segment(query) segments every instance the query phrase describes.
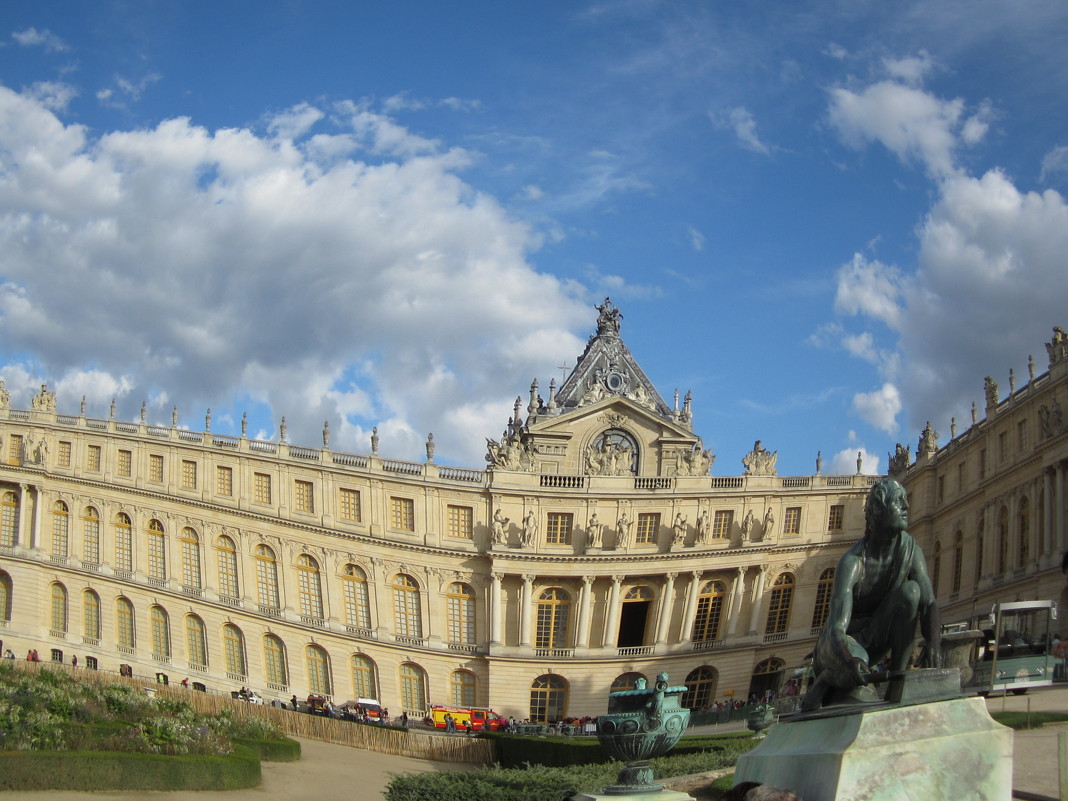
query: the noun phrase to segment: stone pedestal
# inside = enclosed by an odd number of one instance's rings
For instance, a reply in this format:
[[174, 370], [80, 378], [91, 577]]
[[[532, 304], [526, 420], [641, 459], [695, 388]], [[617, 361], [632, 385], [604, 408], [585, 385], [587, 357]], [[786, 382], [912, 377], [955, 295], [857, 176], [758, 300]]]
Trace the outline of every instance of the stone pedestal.
[[925, 799], [967, 798], [977, 801], [1008, 801], [1011, 797], [1013, 731], [991, 720], [982, 698], [967, 698], [792, 721], [786, 720], [771, 728], [761, 745], [739, 758], [734, 782], [752, 781], [789, 789], [807, 801], [899, 801], [906, 798]]
[[578, 793], [570, 797], [568, 801], [695, 801], [688, 793], [664, 789], [659, 791], [644, 792], [616, 795], [604, 793], [596, 794]]

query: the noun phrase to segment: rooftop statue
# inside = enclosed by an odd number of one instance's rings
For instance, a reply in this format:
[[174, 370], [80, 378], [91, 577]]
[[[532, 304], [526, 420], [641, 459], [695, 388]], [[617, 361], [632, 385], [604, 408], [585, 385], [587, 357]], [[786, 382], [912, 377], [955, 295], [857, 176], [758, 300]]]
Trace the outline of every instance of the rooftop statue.
[[613, 305], [609, 297], [606, 297], [604, 303], [595, 307], [599, 313], [597, 324], [597, 336], [610, 335], [618, 336], [620, 332], [620, 322], [622, 318], [621, 310]]
[[879, 701], [868, 685], [872, 677], [868, 670], [889, 655], [889, 677], [903, 673], [910, 662], [918, 620], [926, 645], [921, 661], [927, 667], [940, 667], [941, 632], [938, 610], [922, 550], [906, 529], [908, 506], [905, 489], [895, 479], [883, 478], [871, 488], [865, 506], [865, 534], [843, 555], [837, 567], [826, 624], [817, 644], [813, 665], [817, 677], [800, 704], [803, 711], [813, 711], [827, 704], [853, 704]]
[[762, 446], [761, 440], [757, 440], [752, 451], [741, 460], [746, 469], [745, 475], [764, 476], [772, 476], [777, 475], [776, 465], [777, 457], [777, 452], [770, 452]]

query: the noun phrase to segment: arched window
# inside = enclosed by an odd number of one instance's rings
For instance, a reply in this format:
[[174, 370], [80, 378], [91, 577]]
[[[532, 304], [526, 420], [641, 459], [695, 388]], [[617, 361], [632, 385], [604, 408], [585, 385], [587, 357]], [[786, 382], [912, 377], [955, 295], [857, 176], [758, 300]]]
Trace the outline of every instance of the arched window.
[[284, 644], [277, 636], [270, 634], [263, 638], [265, 675], [268, 684], [273, 685], [277, 688], [284, 688], [288, 683], [288, 672]]
[[68, 617], [67, 602], [68, 598], [66, 589], [63, 584], [56, 582], [51, 585], [51, 606], [50, 627], [53, 633], [67, 633]]
[[98, 641], [101, 635], [101, 613], [99, 596], [92, 589], [86, 589], [83, 593], [83, 637]]
[[629, 432], [621, 429], [609, 429], [597, 436], [592, 443], [587, 459], [589, 472], [594, 475], [613, 475], [636, 474], [638, 470], [639, 452], [637, 441]]
[[467, 584], [458, 582], [450, 584], [447, 595], [447, 621], [449, 642], [461, 644], [472, 644], [476, 642], [475, 621], [475, 598], [472, 588]]
[[536, 623], [535, 648], [567, 648], [568, 622], [571, 604], [570, 596], [562, 588], [549, 588], [542, 592], [537, 602], [536, 611]]
[[309, 689], [312, 693], [325, 696], [332, 695], [332, 685], [328, 657], [325, 651], [317, 645], [309, 644], [305, 648], [306, 665]]
[[193, 614], [188, 614], [186, 618], [186, 635], [187, 661], [192, 665], [204, 667], [208, 666], [205, 627], [201, 618]]
[[725, 596], [725, 585], [719, 581], [708, 581], [703, 585], [698, 596], [692, 635], [692, 641], [697, 642], [710, 642], [718, 639], [723, 604]]
[[825, 624], [829, 612], [830, 600], [834, 582], [835, 567], [825, 569], [821, 574], [817, 586], [816, 600], [813, 611], [811, 635], [815, 636], [819, 634]]
[[169, 617], [166, 611], [158, 606], [152, 606], [150, 612], [152, 639], [152, 650], [154, 656], [170, 657], [171, 653], [169, 622]]
[[69, 511], [67, 505], [62, 501], [56, 501], [52, 508], [52, 556], [67, 557], [69, 553]]
[[477, 681], [475, 674], [466, 670], [458, 670], [452, 672], [450, 676], [450, 690], [451, 702], [454, 706], [469, 707], [476, 705]]
[[997, 522], [997, 573], [1002, 574], [1006, 571], [1008, 564], [1009, 542], [1009, 517], [1007, 508], [1003, 505], [999, 510]]
[[352, 654], [351, 661], [353, 692], [355, 698], [377, 698], [375, 674], [375, 663], [367, 656], [360, 654]]
[[161, 581], [166, 580], [167, 576], [166, 547], [166, 540], [164, 528], [161, 522], [155, 518], [149, 521], [147, 533], [148, 549], [148, 567], [149, 577]]
[[0, 499], [0, 546], [7, 547], [15, 547], [18, 543], [19, 501], [18, 495], [12, 491], [6, 491]]
[[933, 554], [931, 576], [932, 587], [936, 598], [939, 594], [941, 566], [941, 546], [940, 542], [936, 541], [933, 548]]
[[610, 692], [620, 692], [633, 690], [637, 688], [637, 683], [639, 679], [645, 681], [646, 679], [645, 675], [639, 672], [629, 672], [620, 675], [615, 678], [610, 688]]
[[185, 587], [199, 590], [202, 586], [200, 546], [200, 538], [196, 531], [189, 527], [183, 527], [180, 536], [182, 555], [182, 580]]
[[795, 582], [792, 573], [781, 573], [773, 584], [766, 623], [765, 634], [776, 634], [788, 631], [790, 613]]
[[759, 698], [765, 697], [769, 691], [778, 691], [782, 681], [782, 676], [785, 664], [783, 660], [775, 658], [769, 658], [760, 662], [754, 669], [749, 690], [749, 697], [755, 696]]
[[567, 705], [568, 689], [566, 681], [557, 674], [546, 674], [535, 679], [531, 686], [530, 695], [530, 720], [542, 723], [551, 723], [562, 719], [565, 715]]
[[347, 564], [343, 571], [342, 581], [346, 620], [346, 625], [365, 629], [369, 629], [371, 625], [367, 578], [365, 572], [359, 567], [353, 564]]
[[960, 592], [962, 578], [963, 556], [963, 533], [958, 530], [955, 535], [953, 572], [951, 592], [955, 594]]
[[405, 574], [397, 574], [394, 579], [393, 590], [395, 634], [400, 636], [417, 637], [422, 638], [422, 629], [418, 583], [410, 576]]
[[233, 540], [229, 536], [221, 535], [216, 539], [216, 548], [219, 590], [219, 595], [234, 599], [240, 598], [240, 589], [238, 577], [238, 568], [236, 547]]
[[116, 625], [118, 641], [118, 645], [124, 648], [130, 649], [134, 648], [135, 641], [134, 610], [132, 603], [124, 597], [119, 597], [116, 601]]
[[690, 709], [700, 709], [709, 705], [714, 698], [718, 675], [714, 667], [703, 665], [691, 671], [686, 677], [685, 684], [687, 691], [681, 696], [680, 705]]
[[0, 621], [10, 621], [12, 604], [13, 588], [12, 580], [9, 574], [4, 571], [0, 570]]
[[270, 547], [264, 544], [256, 545], [254, 553], [256, 561], [258, 603], [262, 606], [274, 608], [280, 608], [277, 568], [277, 563], [274, 552]]
[[1018, 513], [1018, 531], [1019, 535], [1018, 550], [1018, 567], [1025, 567], [1029, 563], [1031, 554], [1031, 539], [1029, 499], [1025, 496], [1020, 502]]
[[115, 551], [115, 568], [129, 572], [133, 570], [132, 547], [132, 522], [128, 515], [120, 512], [116, 514], [114, 523], [115, 535], [114, 547]]
[[307, 554], [303, 554], [298, 557], [297, 564], [298, 590], [301, 616], [323, 619], [323, 609], [320, 574], [318, 564], [314, 558]]
[[225, 624], [223, 628], [223, 639], [227, 673], [229, 677], [238, 680], [243, 680], [247, 673], [247, 666], [245, 654], [244, 639], [242, 631], [236, 626], [232, 624]]
[[83, 560], [88, 563], [95, 564], [100, 564], [100, 518], [97, 509], [88, 505], [83, 512]]
[[427, 707], [426, 697], [426, 675], [422, 668], [414, 663], [407, 662], [401, 664], [399, 673], [401, 686], [401, 693], [402, 705], [405, 711], [423, 712]]

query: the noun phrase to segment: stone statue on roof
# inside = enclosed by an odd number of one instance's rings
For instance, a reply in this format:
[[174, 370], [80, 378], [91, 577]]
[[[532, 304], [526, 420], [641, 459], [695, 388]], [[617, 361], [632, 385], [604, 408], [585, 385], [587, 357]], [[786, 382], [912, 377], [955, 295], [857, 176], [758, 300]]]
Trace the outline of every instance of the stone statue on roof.
[[622, 318], [621, 311], [613, 305], [609, 297], [606, 297], [604, 303], [596, 306], [599, 313], [597, 324], [597, 336], [603, 336], [605, 335], [616, 336], [620, 335], [620, 322]]

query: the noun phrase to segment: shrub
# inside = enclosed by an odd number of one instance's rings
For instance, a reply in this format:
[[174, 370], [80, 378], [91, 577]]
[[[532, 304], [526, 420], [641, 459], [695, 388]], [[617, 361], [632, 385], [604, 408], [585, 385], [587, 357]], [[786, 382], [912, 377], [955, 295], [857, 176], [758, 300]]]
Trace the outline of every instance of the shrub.
[[276, 739], [253, 739], [236, 737], [232, 740], [237, 745], [241, 745], [256, 754], [261, 760], [279, 762], [295, 761], [301, 758], [301, 747], [299, 742], [287, 737], [283, 737]]

